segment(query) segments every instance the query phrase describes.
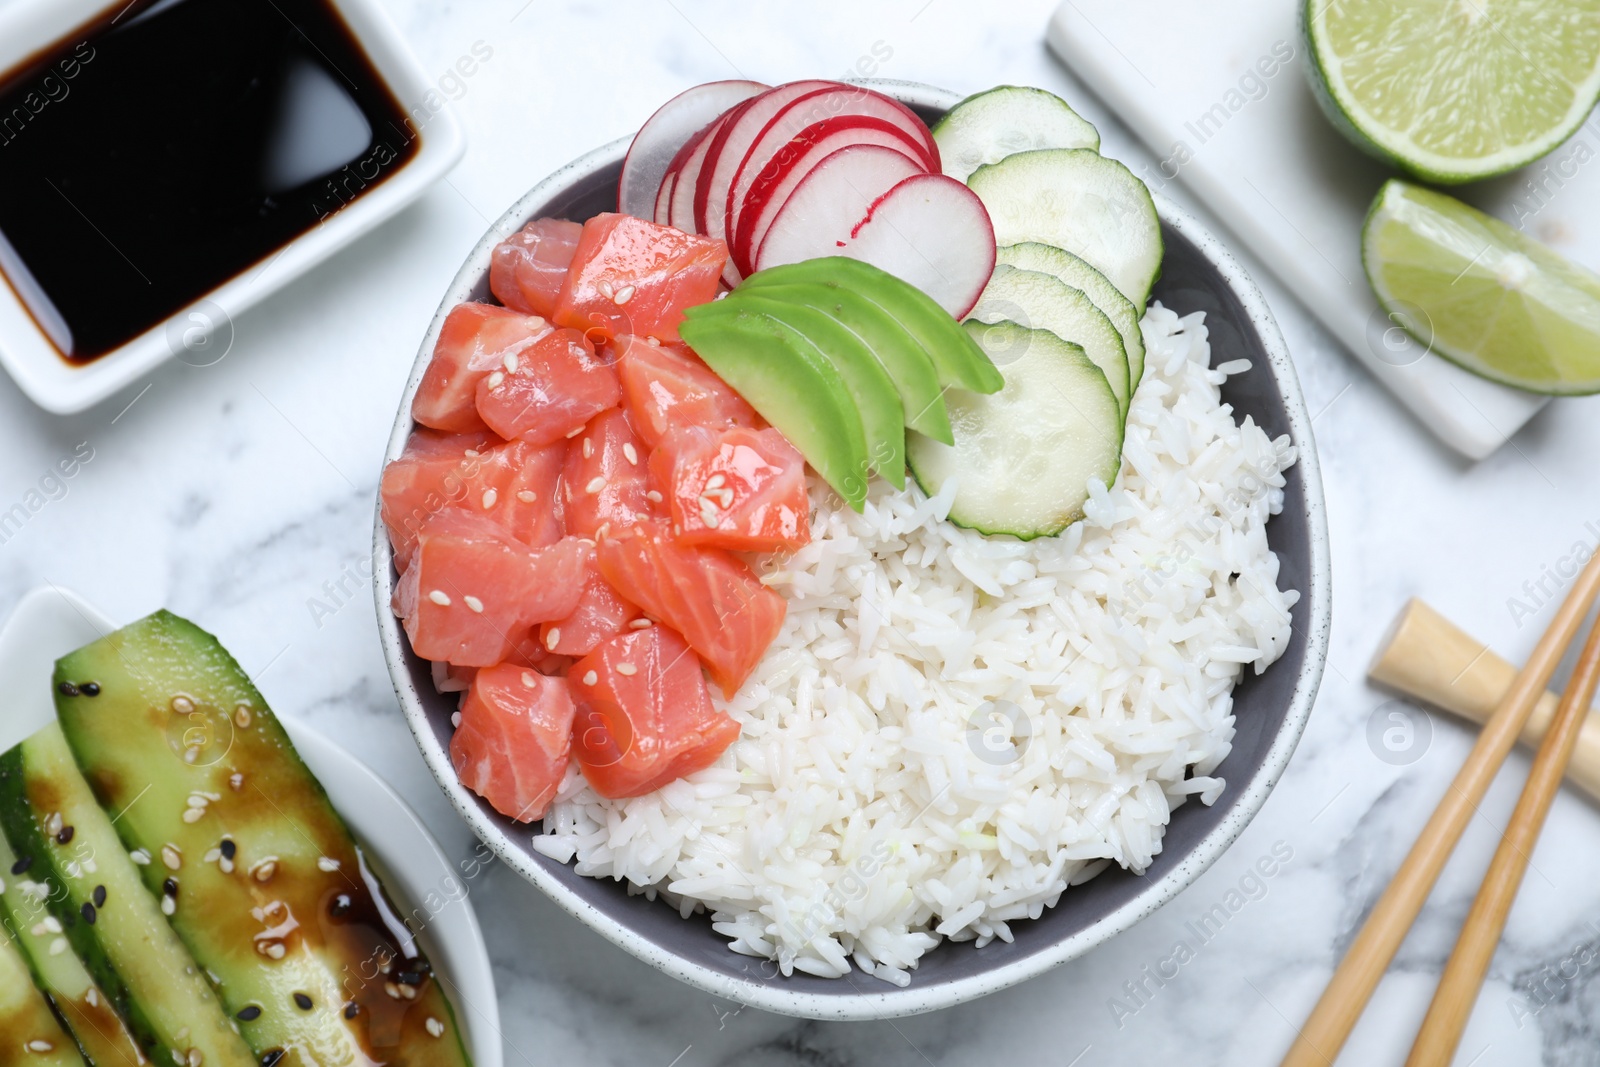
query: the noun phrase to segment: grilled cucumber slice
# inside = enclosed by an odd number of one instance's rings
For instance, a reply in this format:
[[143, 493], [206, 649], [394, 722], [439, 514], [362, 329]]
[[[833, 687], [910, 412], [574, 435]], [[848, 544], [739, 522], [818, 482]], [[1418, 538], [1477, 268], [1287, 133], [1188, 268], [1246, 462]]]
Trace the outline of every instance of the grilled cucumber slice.
[[1131, 393], [1136, 391], [1142, 378], [1145, 362], [1145, 351], [1138, 309], [1102, 274], [1081, 258], [1059, 248], [1035, 242], [1018, 243], [997, 248], [997, 263], [1054, 275], [1064, 283], [1085, 293], [1116, 327], [1122, 339], [1128, 363]]
[[172, 927], [199, 965], [218, 980], [221, 998], [255, 1056], [283, 1067], [380, 1062], [395, 1067], [462, 1067], [469, 1062], [454, 1016], [414, 938], [399, 920], [346, 827], [248, 676], [209, 633], [163, 610], [65, 657], [55, 666], [56, 703], [62, 731], [102, 807], [115, 813], [123, 846], [154, 858], [142, 871], [144, 900], [161, 900]]
[[[145, 1057], [162, 1067], [256, 1067], [255, 1057], [230, 1024], [206, 977], [171, 930], [156, 902], [143, 888], [138, 871], [76, 765], [59, 726], [53, 723], [0, 757], [0, 827], [17, 859], [6, 870], [23, 894], [43, 904], [63, 938], [138, 1040]], [[149, 773], [136, 777], [135, 793], [153, 779]]]
[[1016, 152], [1051, 148], [1099, 150], [1100, 140], [1097, 129], [1060, 98], [1044, 90], [1030, 87], [1001, 86], [971, 96], [954, 106], [931, 130], [939, 150], [944, 174], [963, 182], [980, 166], [996, 162]]
[[949, 478], [959, 479], [949, 516], [952, 521], [987, 534], [1009, 534], [1024, 540], [1057, 534], [1082, 517], [1091, 478], [1111, 485], [1119, 471], [1123, 424], [1116, 398], [1100, 369], [1075, 345], [1048, 331], [1006, 322], [991, 324], [969, 322], [965, 327], [1005, 374], [1004, 388], [992, 395], [953, 391], [946, 395], [956, 440], [953, 448], [916, 434], [908, 442], [908, 454], [915, 477], [926, 493], [937, 496]]
[[44, 994], [35, 987], [19, 946], [5, 928], [0, 927], [0, 1067], [84, 1067], [84, 1061], [72, 1040], [62, 1028]]

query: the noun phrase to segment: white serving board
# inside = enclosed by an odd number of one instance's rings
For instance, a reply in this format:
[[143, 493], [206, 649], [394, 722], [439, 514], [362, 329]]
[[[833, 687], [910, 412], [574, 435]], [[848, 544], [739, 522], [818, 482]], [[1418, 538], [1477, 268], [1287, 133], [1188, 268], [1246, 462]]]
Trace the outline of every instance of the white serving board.
[[[1481, 380], [1393, 331], [1369, 290], [1360, 262], [1359, 235], [1368, 205], [1392, 170], [1360, 153], [1326, 122], [1308, 86], [1294, 0], [1233, 0], [1224, 6], [1186, 0], [1064, 0], [1048, 28], [1049, 47], [1145, 142], [1159, 161], [1139, 174], [1156, 190], [1177, 181], [1204, 203], [1437, 437], [1473, 460], [1490, 455], [1542, 407], [1546, 399]], [[1600, 269], [1600, 119], [1592, 118], [1571, 140], [1543, 161], [1500, 179], [1449, 190], [1590, 267]]]

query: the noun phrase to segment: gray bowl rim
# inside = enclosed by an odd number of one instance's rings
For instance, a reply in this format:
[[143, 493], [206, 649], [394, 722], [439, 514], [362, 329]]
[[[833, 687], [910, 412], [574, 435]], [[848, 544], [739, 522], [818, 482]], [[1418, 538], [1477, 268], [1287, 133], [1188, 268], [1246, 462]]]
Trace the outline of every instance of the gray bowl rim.
[[[1025, 957], [980, 973], [918, 986], [914, 971], [910, 987], [868, 991], [823, 995], [788, 990], [782, 981], [752, 983], [705, 967], [643, 939], [622, 922], [575, 894], [563, 880], [579, 878], [568, 864], [553, 876], [493, 818], [486, 804], [459, 781], [447, 750], [432, 730], [424, 703], [405, 665], [406, 639], [398, 619], [389, 610], [395, 582], [391, 550], [381, 519], [375, 516], [373, 545], [374, 597], [384, 658], [405, 717], [429, 769], [457, 811], [494, 854], [563, 909], [614, 944], [669, 975], [713, 995], [783, 1015], [824, 1020], [863, 1021], [902, 1017], [955, 1006], [1021, 983], [1080, 956], [1124, 932], [1177, 896], [1216, 861], [1254, 818], [1286, 768], [1308, 720], [1323, 673], [1331, 623], [1331, 570], [1321, 474], [1309, 416], [1290, 354], [1262, 293], [1226, 247], [1188, 212], [1158, 192], [1151, 191], [1161, 220], [1192, 242], [1237, 297], [1270, 360], [1298, 455], [1310, 556], [1306, 650], [1284, 720], [1258, 768], [1245, 783], [1228, 782], [1237, 797], [1230, 812], [1172, 869], [1102, 920]], [[470, 297], [488, 271], [493, 247], [531, 219], [533, 210], [624, 157], [632, 137], [623, 137], [578, 157], [537, 184], [494, 222], [470, 253], [446, 293], [421, 344], [384, 455], [384, 465], [399, 456], [414, 425], [409, 409], [449, 309]], [[855, 79], [912, 106], [946, 110], [962, 99], [959, 94], [920, 83], [883, 79]]]

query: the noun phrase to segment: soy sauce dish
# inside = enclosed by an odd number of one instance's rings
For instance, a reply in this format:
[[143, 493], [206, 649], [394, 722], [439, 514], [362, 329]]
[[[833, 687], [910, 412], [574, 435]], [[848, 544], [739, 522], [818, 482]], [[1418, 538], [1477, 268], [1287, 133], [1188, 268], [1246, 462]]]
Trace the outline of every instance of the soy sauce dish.
[[1022, 981], [1106, 941], [1173, 898], [1232, 844], [1283, 772], [1308, 717], [1324, 665], [1330, 615], [1328, 556], [1317, 459], [1295, 373], [1260, 292], [1214, 237], [1100, 151], [1096, 130], [1051, 93], [1005, 85], [967, 98], [908, 82], [698, 85], [663, 106], [635, 136], [584, 155], [535, 187], [485, 234], [448, 291], [421, 349], [386, 454], [374, 552], [380, 630], [394, 686], [429, 767], [456, 807], [497, 855], [581, 921], [663, 971], [719, 996], [794, 1016], [866, 1020], [944, 1008]]
[[232, 336], [231, 318], [402, 208], [451, 167], [465, 150], [461, 133], [379, 4], [364, 0], [143, 0], [106, 6], [102, 0], [23, 0], [0, 8], [0, 361], [32, 400], [61, 414], [86, 408], [171, 357], [202, 366], [223, 356]]

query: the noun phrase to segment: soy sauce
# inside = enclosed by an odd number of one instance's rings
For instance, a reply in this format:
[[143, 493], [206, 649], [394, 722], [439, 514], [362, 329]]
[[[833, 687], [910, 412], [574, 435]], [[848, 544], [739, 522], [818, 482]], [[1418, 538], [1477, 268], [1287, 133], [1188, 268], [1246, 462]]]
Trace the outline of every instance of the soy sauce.
[[83, 363], [108, 353], [273, 254], [400, 170], [418, 151], [421, 135], [328, 0], [134, 0], [0, 77], [0, 270], [42, 330], [70, 363]]

